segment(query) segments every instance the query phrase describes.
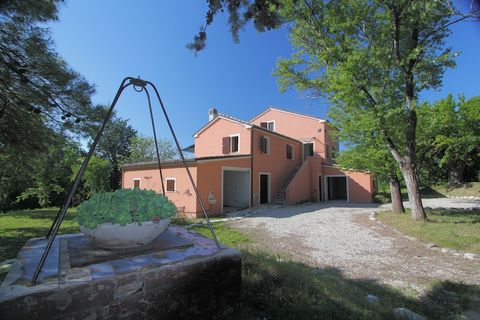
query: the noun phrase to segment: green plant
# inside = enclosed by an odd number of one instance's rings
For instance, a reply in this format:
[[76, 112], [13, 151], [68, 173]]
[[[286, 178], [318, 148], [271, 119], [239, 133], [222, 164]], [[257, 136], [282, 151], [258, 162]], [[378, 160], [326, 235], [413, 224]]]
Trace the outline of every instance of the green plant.
[[175, 214], [177, 210], [175, 206], [167, 197], [157, 194], [153, 191], [134, 189], [121, 189], [114, 192], [102, 192], [94, 194], [90, 199], [81, 203], [78, 209], [76, 218], [79, 224], [89, 229], [93, 229], [99, 224], [106, 223], [119, 224], [123, 226], [127, 224], [134, 223], [140, 224], [146, 221], [157, 221], [161, 219], [169, 218]]

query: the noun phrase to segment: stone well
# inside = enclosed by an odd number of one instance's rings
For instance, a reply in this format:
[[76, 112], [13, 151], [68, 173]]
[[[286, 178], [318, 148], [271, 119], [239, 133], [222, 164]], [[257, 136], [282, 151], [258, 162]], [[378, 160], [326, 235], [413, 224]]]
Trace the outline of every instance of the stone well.
[[0, 319], [151, 319], [213, 319], [225, 316], [234, 310], [239, 302], [241, 278], [241, 257], [238, 251], [224, 247], [217, 249], [213, 241], [178, 227], [171, 227], [151, 244], [139, 250], [106, 250], [94, 246], [81, 234], [74, 234], [57, 236], [39, 278], [39, 284], [31, 287], [30, 280], [46, 244], [46, 239], [32, 239], [23, 247], [0, 288]]

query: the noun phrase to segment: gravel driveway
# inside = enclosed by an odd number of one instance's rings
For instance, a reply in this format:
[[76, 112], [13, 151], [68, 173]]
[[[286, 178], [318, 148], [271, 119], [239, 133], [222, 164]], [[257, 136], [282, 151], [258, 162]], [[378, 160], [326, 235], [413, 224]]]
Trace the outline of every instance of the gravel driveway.
[[[329, 202], [328, 204], [308, 204], [293, 206], [262, 208], [255, 210], [253, 215], [230, 223], [232, 227], [241, 229], [255, 239], [259, 246], [275, 252], [282, 252], [313, 266], [326, 266], [338, 268], [347, 276], [353, 278], [372, 279], [401, 288], [410, 288], [421, 293], [433, 279], [457, 281], [480, 284], [480, 261], [468, 260], [449, 253], [444, 253], [426, 248], [425, 244], [417, 240], [410, 240], [383, 223], [368, 220], [368, 214], [373, 210], [386, 209], [373, 204], [367, 205]], [[425, 199], [424, 203], [425, 207], [454, 207], [459, 208], [480, 207], [480, 201], [476, 200], [442, 199]]]

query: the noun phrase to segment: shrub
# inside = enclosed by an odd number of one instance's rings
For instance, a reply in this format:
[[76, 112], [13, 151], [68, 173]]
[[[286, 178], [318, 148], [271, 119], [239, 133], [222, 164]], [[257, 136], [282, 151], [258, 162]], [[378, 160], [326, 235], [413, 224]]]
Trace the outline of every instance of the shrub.
[[114, 192], [100, 192], [95, 194], [88, 200], [82, 202], [78, 208], [76, 218], [79, 224], [89, 229], [93, 229], [99, 224], [106, 223], [119, 224], [123, 226], [132, 223], [138, 223], [140, 226], [142, 222], [149, 221], [157, 221], [161, 219], [169, 218], [175, 214], [177, 210], [175, 206], [167, 197], [157, 194], [153, 191], [136, 189], [121, 189]]

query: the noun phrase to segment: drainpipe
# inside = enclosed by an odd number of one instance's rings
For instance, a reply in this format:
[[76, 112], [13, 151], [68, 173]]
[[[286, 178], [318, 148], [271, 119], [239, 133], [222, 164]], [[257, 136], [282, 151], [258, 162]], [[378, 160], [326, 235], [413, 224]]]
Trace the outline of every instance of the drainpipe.
[[251, 142], [250, 146], [251, 152], [251, 199], [250, 203], [252, 208], [254, 206], [253, 201], [253, 194], [254, 174], [253, 170], [254, 158], [253, 144], [254, 138], [254, 127], [252, 124], [251, 131]]

